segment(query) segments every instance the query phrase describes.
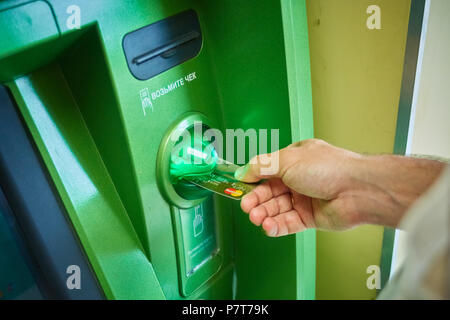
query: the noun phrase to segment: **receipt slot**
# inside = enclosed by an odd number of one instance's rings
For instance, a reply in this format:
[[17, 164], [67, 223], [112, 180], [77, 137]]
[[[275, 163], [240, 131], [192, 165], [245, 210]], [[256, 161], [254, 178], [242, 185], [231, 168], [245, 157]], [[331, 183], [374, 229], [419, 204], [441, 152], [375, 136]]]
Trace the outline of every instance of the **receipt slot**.
[[[258, 139], [277, 137], [280, 148], [313, 135], [306, 4], [304, 0], [230, 1], [139, 0], [122, 1], [58, 0], [36, 1], [5, 0], [0, 2], [0, 114], [1, 126], [0, 153], [0, 222], [9, 243], [16, 243], [17, 250], [7, 250], [0, 245], [0, 257], [24, 251], [23, 257], [0, 261], [0, 268], [10, 261], [0, 276], [0, 289], [17, 288], [11, 299], [31, 291], [41, 298], [78, 299], [313, 299], [315, 290], [315, 234], [312, 230], [281, 238], [269, 238], [253, 225], [241, 210], [238, 201], [219, 196], [186, 182], [182, 176], [213, 168], [215, 156], [208, 143], [196, 139], [189, 141], [192, 153], [178, 153], [177, 130], [195, 130], [195, 123], [201, 122], [202, 130], [213, 128], [235, 142], [223, 148], [220, 158], [239, 146], [238, 132], [246, 133], [245, 142], [254, 131]], [[178, 165], [177, 159], [203, 153], [204, 161], [194, 167]], [[81, 271], [81, 291], [69, 290], [66, 284], [69, 276], [74, 280]], [[225, 158], [236, 165], [251, 158], [248, 150], [243, 158]], [[259, 147], [258, 153], [269, 151]]]

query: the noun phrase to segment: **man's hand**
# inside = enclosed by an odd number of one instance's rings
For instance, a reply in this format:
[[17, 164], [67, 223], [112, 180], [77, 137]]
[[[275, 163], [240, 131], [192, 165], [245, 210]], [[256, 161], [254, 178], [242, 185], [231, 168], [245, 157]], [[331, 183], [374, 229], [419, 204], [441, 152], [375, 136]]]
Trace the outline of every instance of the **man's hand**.
[[278, 157], [279, 170], [272, 174], [268, 174], [261, 170], [264, 167], [258, 157], [236, 172], [236, 178], [246, 182], [254, 182], [264, 179], [268, 179], [241, 200], [241, 209], [248, 214], [252, 223], [263, 228], [269, 236], [281, 236], [302, 231], [308, 228], [316, 228], [330, 230], [342, 230], [366, 223], [396, 227], [407, 208], [428, 188], [439, 174], [445, 164], [436, 161], [395, 156], [365, 156], [332, 146], [322, 140], [312, 139], [302, 141], [291, 145], [270, 155], [272, 160]]

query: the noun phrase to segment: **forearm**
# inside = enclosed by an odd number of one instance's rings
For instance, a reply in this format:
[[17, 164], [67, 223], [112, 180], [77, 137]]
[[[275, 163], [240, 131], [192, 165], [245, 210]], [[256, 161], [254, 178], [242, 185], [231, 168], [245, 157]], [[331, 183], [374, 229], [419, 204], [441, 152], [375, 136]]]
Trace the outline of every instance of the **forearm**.
[[257, 187], [242, 199], [241, 208], [248, 213], [252, 222], [256, 225], [261, 225], [270, 236], [279, 236], [297, 232], [307, 228], [316, 228], [326, 230], [344, 230], [363, 224], [376, 224], [385, 226], [396, 227], [412, 204], [432, 185], [443, 170], [446, 164], [440, 161], [389, 155], [366, 156], [332, 146], [321, 140], [310, 139], [299, 142], [281, 150], [275, 154], [279, 159], [279, 170], [270, 176], [262, 175], [260, 162], [256, 160], [242, 170], [244, 174], [237, 179], [247, 182], [255, 182], [264, 179], [269, 179]]
[[358, 185], [361, 190], [355, 191], [360, 193], [365, 200], [360, 203], [361, 218], [363, 223], [374, 224], [397, 227], [400, 221], [408, 209], [433, 183], [440, 174], [446, 163], [438, 161], [390, 155], [381, 155], [379, 156], [365, 156], [356, 160], [356, 171], [359, 181]]

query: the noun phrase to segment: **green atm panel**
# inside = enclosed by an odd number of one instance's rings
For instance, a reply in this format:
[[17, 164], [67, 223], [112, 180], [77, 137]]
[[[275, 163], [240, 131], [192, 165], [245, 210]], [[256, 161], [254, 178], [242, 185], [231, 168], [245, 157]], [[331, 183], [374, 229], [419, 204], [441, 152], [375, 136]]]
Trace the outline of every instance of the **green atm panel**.
[[105, 297], [111, 299], [315, 299], [315, 232], [311, 230], [295, 235], [275, 239], [267, 237], [250, 223], [239, 207], [239, 202], [207, 193], [192, 185], [175, 184], [170, 178], [170, 152], [176, 144], [170, 138], [178, 128], [192, 126], [198, 119], [208, 128], [215, 128], [224, 133], [229, 129], [279, 130], [279, 147], [313, 136], [311, 90], [305, 1], [172, 1], [144, 0], [126, 1], [78, 0], [18, 1], [0, 2], [1, 25], [4, 31], [0, 37], [0, 83], [8, 87], [29, 137], [39, 154]]

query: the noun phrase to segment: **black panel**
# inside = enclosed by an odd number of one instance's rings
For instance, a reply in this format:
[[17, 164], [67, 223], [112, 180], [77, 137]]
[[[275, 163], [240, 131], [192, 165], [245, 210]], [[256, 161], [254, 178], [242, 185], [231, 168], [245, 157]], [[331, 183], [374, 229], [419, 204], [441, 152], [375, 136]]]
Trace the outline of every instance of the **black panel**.
[[126, 34], [123, 39], [123, 47], [129, 69], [133, 76], [140, 80], [145, 80], [153, 77], [197, 55], [201, 49], [202, 41], [202, 36], [200, 26], [197, 15], [194, 10], [189, 10]]
[[[104, 297], [75, 232], [42, 162], [21, 121], [20, 117], [6, 88], [0, 85], [0, 186], [6, 198], [16, 223], [20, 230], [20, 234], [33, 263], [34, 276], [41, 292], [45, 298], [56, 299], [100, 299]], [[66, 282], [68, 277], [67, 268], [71, 264], [79, 267], [81, 271], [81, 289], [68, 289]]]
[[0, 187], [0, 299], [13, 300], [21, 300], [26, 299], [39, 300], [43, 299], [43, 295], [37, 283], [38, 273], [26, 247], [23, 240], [24, 238], [13, 214], [4, 196], [3, 192]]

